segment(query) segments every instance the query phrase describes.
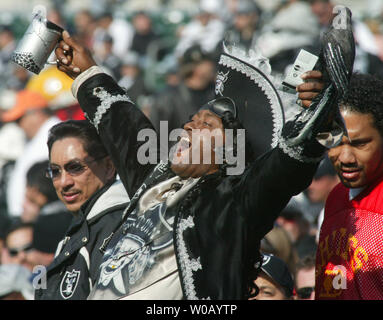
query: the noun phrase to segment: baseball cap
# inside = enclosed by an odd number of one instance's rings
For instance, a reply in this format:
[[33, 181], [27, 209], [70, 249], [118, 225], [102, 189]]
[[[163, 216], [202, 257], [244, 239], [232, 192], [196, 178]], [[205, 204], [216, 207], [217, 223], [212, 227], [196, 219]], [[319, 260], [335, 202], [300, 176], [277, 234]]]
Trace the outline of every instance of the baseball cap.
[[240, 0], [237, 5], [236, 12], [238, 14], [250, 14], [256, 12], [254, 13], [259, 13], [259, 9], [255, 2], [252, 0]]
[[31, 282], [32, 274], [29, 270], [22, 266], [17, 264], [5, 264], [0, 266], [0, 297], [6, 296], [13, 292], [19, 292], [23, 295], [26, 300], [33, 300], [33, 292], [34, 290]]
[[57, 247], [59, 242], [63, 239], [68, 229], [72, 219], [72, 215], [66, 211], [61, 212], [53, 213], [45, 215], [40, 215], [35, 222], [33, 227], [34, 233], [32, 244], [33, 248], [39, 251], [47, 253], [55, 253]]
[[9, 122], [14, 121], [20, 118], [29, 110], [47, 108], [48, 104], [47, 100], [40, 94], [37, 92], [29, 90], [22, 90], [17, 93], [16, 98], [16, 102], [14, 106], [10, 109], [8, 111], [4, 112], [1, 118], [2, 122]]
[[261, 267], [261, 270], [278, 284], [285, 289], [291, 297], [293, 293], [294, 285], [292, 277], [286, 263], [282, 260], [276, 256], [267, 254], [263, 254], [263, 259]]

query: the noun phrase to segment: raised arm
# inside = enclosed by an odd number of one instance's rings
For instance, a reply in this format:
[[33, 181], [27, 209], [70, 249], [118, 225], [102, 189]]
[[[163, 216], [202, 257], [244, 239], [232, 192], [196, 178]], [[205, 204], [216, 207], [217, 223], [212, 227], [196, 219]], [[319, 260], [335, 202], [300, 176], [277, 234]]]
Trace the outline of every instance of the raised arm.
[[119, 175], [129, 195], [132, 196], [142, 183], [144, 179], [154, 165], [140, 161], [137, 156], [139, 148], [146, 142], [137, 140], [138, 133], [144, 129], [154, 130], [152, 124], [140, 110], [133, 103], [122, 88], [117, 85], [115, 81], [97, 66], [89, 51], [73, 39], [65, 30], [62, 39], [55, 52], [58, 60], [58, 69], [64, 72], [73, 79], [72, 92], [78, 100], [87, 118], [97, 129], [101, 138], [117, 169]]
[[[239, 201], [245, 205], [245, 209], [249, 217], [250, 221], [254, 221], [250, 225], [257, 229], [254, 234], [264, 234], [272, 228], [274, 222], [278, 215], [287, 204], [291, 197], [302, 191], [309, 186], [315, 173], [317, 166], [325, 152], [326, 148], [318, 142], [315, 136], [308, 139], [296, 147], [289, 147], [283, 144], [284, 135], [290, 135], [291, 128], [287, 127], [286, 131], [282, 133], [281, 141], [277, 147], [257, 159], [245, 172], [240, 189], [237, 194], [241, 197]], [[307, 110], [315, 98], [322, 92], [324, 85], [322, 78], [322, 73], [318, 71], [311, 71], [303, 75], [304, 83], [297, 87], [298, 98], [302, 101], [300, 104], [303, 112]], [[293, 127], [294, 121], [289, 125]]]

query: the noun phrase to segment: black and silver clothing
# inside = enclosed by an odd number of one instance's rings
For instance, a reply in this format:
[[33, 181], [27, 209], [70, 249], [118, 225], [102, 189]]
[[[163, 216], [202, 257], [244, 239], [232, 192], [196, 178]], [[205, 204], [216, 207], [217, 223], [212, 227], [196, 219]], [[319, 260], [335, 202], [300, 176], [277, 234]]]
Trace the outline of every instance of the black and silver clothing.
[[[246, 168], [244, 174], [237, 176], [224, 176], [219, 172], [202, 177], [174, 206], [166, 208], [166, 213], [161, 213], [167, 217], [174, 217], [171, 245], [174, 249], [182, 295], [186, 299], [241, 299], [246, 296], [255, 263], [260, 261], [259, 252], [259, 243], [262, 238], [273, 226], [274, 220], [293, 195], [298, 193], [308, 186], [316, 169], [316, 164], [312, 162], [303, 162], [292, 158], [277, 146]], [[154, 165], [150, 164], [142, 165], [137, 158], [137, 151], [144, 142], [137, 142], [137, 133], [142, 129], [152, 128], [150, 121], [129, 100], [122, 89], [107, 74], [97, 73], [87, 79], [83, 74], [83, 82], [79, 88], [77, 97], [83, 110], [96, 126], [103, 142], [114, 162], [120, 177], [128, 193], [132, 198], [126, 213], [123, 225], [112, 238], [100, 268], [100, 275], [91, 296], [108, 298], [123, 298], [129, 295], [130, 282], [131, 277], [124, 277], [128, 272], [121, 272], [121, 265], [130, 259], [147, 259], [146, 265], [154, 263], [157, 256], [153, 255], [151, 262], [145, 254], [147, 250], [152, 250], [146, 241], [131, 242], [128, 248], [122, 247], [124, 235], [133, 234], [132, 230], [137, 224], [129, 225], [130, 218], [135, 219], [135, 211], [141, 198], [149, 188], [175, 176], [167, 164]], [[160, 209], [149, 208], [146, 212], [152, 221], [160, 217]], [[325, 149], [318, 145], [316, 157], [320, 157]], [[134, 267], [134, 263], [126, 263], [125, 268]], [[115, 272], [111, 278], [107, 276], [118, 268], [119, 272]], [[147, 299], [154, 298], [149, 295]]]
[[[282, 127], [278, 125], [283, 117], [277, 117], [281, 104], [278, 94], [266, 76], [252, 64], [225, 53], [220, 58], [221, 68], [217, 78], [216, 95], [231, 97], [239, 109], [239, 118], [249, 134], [252, 145], [256, 145], [259, 134], [248, 127], [257, 127], [260, 120], [258, 116], [250, 117], [248, 112], [258, 115], [264, 114], [269, 123], [266, 137], [270, 144], [263, 147], [264, 153], [247, 165], [243, 173], [236, 175], [228, 175], [220, 171], [201, 177], [198, 181], [183, 181], [172, 172], [168, 163], [141, 164], [137, 156], [139, 148], [147, 142], [136, 139], [141, 130], [153, 129], [152, 124], [114, 81], [95, 66], [82, 73], [75, 81], [73, 89], [87, 117], [97, 129], [127, 191], [132, 198], [126, 210], [123, 223], [116, 231], [107, 246], [96, 284], [91, 294], [92, 298], [184, 299], [245, 299], [261, 264], [259, 249], [261, 239], [272, 229], [274, 221], [293, 195], [298, 194], [310, 184], [325, 147], [316, 140], [324, 129], [332, 132], [329, 119], [337, 107], [333, 101], [328, 101], [328, 92], [333, 90], [337, 99], [346, 93], [333, 83], [339, 80], [332, 78], [326, 84], [325, 90], [314, 103], [314, 111], [304, 113]], [[324, 67], [334, 66], [346, 73], [350, 72], [340, 59], [324, 58]], [[336, 38], [331, 43], [336, 46], [338, 53], [347, 55], [347, 40], [351, 46], [349, 52], [352, 56], [352, 38], [348, 37], [343, 45], [338, 45]], [[347, 76], [340, 82], [347, 87]], [[182, 291], [179, 295], [179, 284]]]
[[111, 236], [113, 230], [120, 224], [124, 210], [128, 204], [129, 200], [128, 196], [120, 180], [116, 180], [106, 185], [98, 191], [82, 206], [80, 211], [75, 215], [67, 233], [65, 237], [59, 244], [56, 252], [54, 261], [47, 267], [47, 278], [46, 289], [41, 288], [35, 291], [35, 300], [65, 300], [69, 299], [78, 300], [87, 298], [95, 282], [99, 266], [102, 260], [103, 254], [103, 245]]

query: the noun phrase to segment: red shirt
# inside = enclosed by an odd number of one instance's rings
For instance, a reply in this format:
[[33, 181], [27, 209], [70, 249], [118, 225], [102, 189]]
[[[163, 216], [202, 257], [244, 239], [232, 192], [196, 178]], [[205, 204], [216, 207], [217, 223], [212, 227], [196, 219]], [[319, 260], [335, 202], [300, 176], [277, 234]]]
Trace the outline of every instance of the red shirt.
[[353, 199], [349, 201], [349, 189], [340, 184], [336, 186], [329, 196], [326, 203], [324, 220], [321, 228], [316, 260], [316, 299], [383, 299], [383, 180], [377, 184], [365, 190]]

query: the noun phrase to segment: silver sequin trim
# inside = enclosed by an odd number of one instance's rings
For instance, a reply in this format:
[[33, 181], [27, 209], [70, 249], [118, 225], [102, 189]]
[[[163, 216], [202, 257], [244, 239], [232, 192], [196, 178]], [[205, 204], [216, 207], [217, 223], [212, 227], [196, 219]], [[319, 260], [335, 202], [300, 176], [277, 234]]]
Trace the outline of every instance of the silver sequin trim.
[[322, 160], [323, 157], [311, 158], [307, 157], [303, 155], [303, 146], [299, 145], [293, 147], [289, 146], [285, 143], [285, 140], [281, 137], [279, 141], [279, 148], [286, 154], [292, 158], [304, 163], [316, 163]]
[[238, 60], [231, 58], [230, 56], [222, 55], [219, 64], [240, 72], [244, 74], [252, 80], [256, 85], [260, 87], [265, 94], [268, 100], [270, 101], [273, 121], [273, 134], [271, 146], [273, 148], [277, 146], [279, 137], [279, 133], [282, 129], [284, 120], [283, 113], [280, 100], [278, 95], [273, 89], [272, 85], [260, 74], [250, 67]]
[[177, 227], [176, 236], [178, 252], [180, 260], [180, 266], [182, 271], [184, 288], [185, 289], [186, 299], [191, 300], [198, 300], [194, 282], [193, 273], [198, 270], [202, 270], [202, 266], [200, 262], [200, 256], [196, 259], [190, 259], [182, 233], [187, 229], [194, 227], [194, 223], [193, 219], [190, 215], [187, 219], [181, 219]]
[[98, 132], [98, 127], [101, 121], [103, 116], [110, 108], [112, 104], [119, 101], [123, 101], [131, 103], [133, 103], [131, 99], [126, 95], [113, 95], [107, 92], [104, 88], [101, 87], [97, 87], [93, 89], [93, 95], [97, 96], [101, 101], [101, 105], [97, 107], [97, 108], [93, 121], [89, 119], [88, 115], [86, 113], [85, 115], [94, 126]]

